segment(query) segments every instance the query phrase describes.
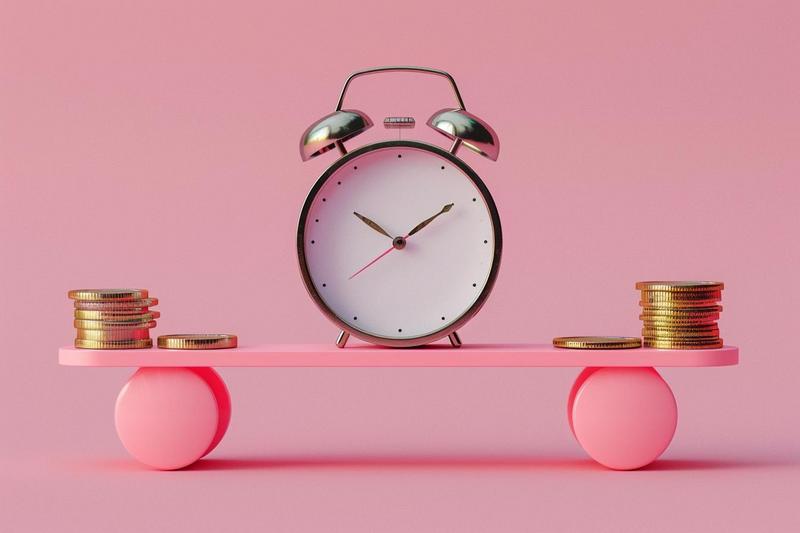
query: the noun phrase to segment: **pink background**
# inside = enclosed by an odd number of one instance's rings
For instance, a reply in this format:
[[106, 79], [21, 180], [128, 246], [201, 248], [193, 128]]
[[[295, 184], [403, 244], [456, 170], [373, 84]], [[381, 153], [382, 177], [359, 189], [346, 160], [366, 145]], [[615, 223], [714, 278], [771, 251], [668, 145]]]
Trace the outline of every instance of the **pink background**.
[[[800, 434], [796, 337], [800, 271], [798, 9], [796, 2], [540, 3], [427, 2], [225, 3], [225, 8], [196, 2], [60, 3], [4, 2], [0, 8], [0, 271], [1, 396], [0, 521], [3, 531], [292, 530], [328, 531], [797, 530]], [[468, 108], [491, 123], [502, 139], [497, 164], [464, 151], [463, 158], [484, 177], [501, 210], [506, 247], [498, 284], [485, 309], [461, 333], [465, 342], [546, 341], [558, 334], [638, 334], [635, 280], [653, 278], [724, 279], [723, 338], [742, 348], [742, 365], [723, 369], [666, 369], [681, 410], [676, 438], [660, 463], [649, 470], [622, 474], [602, 470], [587, 459], [569, 434], [563, 406], [576, 370], [289, 370], [223, 369], [235, 403], [231, 428], [218, 450], [190, 471], [164, 474], [144, 471], [129, 459], [113, 433], [113, 399], [131, 371], [123, 369], [89, 370], [56, 366], [56, 348], [73, 340], [67, 289], [88, 286], [144, 286], [161, 299], [158, 333], [204, 330], [236, 331], [243, 342], [333, 342], [336, 333], [306, 297], [296, 266], [294, 235], [299, 209], [316, 176], [336, 158], [332, 153], [301, 165], [296, 143], [305, 126], [333, 109], [345, 75], [358, 68], [386, 64], [416, 64], [445, 68], [457, 78]], [[422, 125], [430, 113], [452, 102], [442, 80], [389, 76], [355, 82], [350, 103], [379, 121], [387, 114], [416, 116], [420, 127], [408, 136], [443, 143]], [[350, 146], [386, 136], [377, 126]]]

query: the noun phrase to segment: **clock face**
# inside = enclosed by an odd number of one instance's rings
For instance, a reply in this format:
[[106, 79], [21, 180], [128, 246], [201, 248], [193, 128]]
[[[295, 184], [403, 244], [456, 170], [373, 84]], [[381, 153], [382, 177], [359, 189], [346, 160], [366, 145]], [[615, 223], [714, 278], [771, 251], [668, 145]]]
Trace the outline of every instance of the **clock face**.
[[434, 340], [456, 329], [476, 312], [491, 289], [499, 264], [501, 239], [499, 222], [493, 200], [476, 174], [457, 158], [436, 147], [412, 141], [396, 141], [367, 146], [345, 156], [322, 176], [306, 200], [298, 233], [298, 249], [305, 282], [310, 293], [326, 313], [343, 328], [364, 339], [389, 345], [411, 345]]

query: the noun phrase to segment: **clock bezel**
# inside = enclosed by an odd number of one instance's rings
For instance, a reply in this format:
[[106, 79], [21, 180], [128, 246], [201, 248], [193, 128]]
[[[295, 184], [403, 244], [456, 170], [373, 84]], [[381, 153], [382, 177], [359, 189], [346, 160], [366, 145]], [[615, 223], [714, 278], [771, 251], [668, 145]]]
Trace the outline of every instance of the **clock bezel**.
[[[327, 318], [342, 330], [359, 339], [377, 345], [389, 347], [415, 347], [431, 343], [446, 337], [462, 327], [477, 314], [488, 298], [495, 284], [501, 260], [502, 250], [502, 232], [498, 210], [489, 190], [477, 173], [462, 160], [453, 154], [437, 146], [419, 141], [405, 140], [392, 140], [379, 142], [363, 146], [342, 156], [323, 172], [309, 192], [307, 196], [300, 214], [297, 233], [297, 253], [300, 271], [306, 289], [314, 302]], [[372, 151], [395, 147], [414, 148], [430, 152], [446, 159], [462, 170], [478, 189], [484, 200], [489, 211], [494, 235], [494, 247], [491, 267], [488, 278], [476, 300], [459, 318], [438, 330], [423, 336], [404, 339], [390, 338], [377, 336], [353, 327], [341, 319], [328, 307], [315, 288], [306, 262], [305, 245], [305, 230], [309, 212], [315, 198], [329, 178], [340, 168], [355, 158]]]

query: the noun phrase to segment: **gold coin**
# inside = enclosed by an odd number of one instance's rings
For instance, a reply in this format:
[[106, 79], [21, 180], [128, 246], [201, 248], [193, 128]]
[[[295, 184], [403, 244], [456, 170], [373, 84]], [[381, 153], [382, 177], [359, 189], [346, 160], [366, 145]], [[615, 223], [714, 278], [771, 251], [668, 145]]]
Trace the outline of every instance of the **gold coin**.
[[75, 347], [85, 349], [104, 349], [108, 350], [117, 349], [135, 349], [152, 348], [153, 344], [151, 339], [147, 339], [123, 341], [99, 341], [83, 339], [75, 339]]
[[643, 307], [641, 315], [660, 316], [691, 317], [709, 316], [712, 315], [718, 315], [724, 308], [720, 305], [713, 305], [701, 307], [691, 307], [657, 306], [647, 305]]
[[83, 340], [108, 341], [124, 341], [149, 339], [150, 330], [147, 328], [126, 328], [124, 329], [105, 330], [87, 329], [77, 329], [76, 338]]
[[76, 319], [73, 323], [74, 327], [78, 329], [106, 330], [121, 329], [152, 328], [156, 326], [156, 321], [152, 320], [134, 320], [122, 321], [90, 320]]
[[642, 329], [642, 336], [646, 338], [671, 339], [681, 339], [692, 340], [698, 338], [717, 338], [720, 332], [718, 328], [706, 330], [698, 330], [694, 331], [659, 328], [661, 329], [648, 328], [646, 327]]
[[694, 318], [666, 317], [658, 317], [639, 315], [642, 322], [645, 327], [687, 327], [709, 325], [716, 325], [719, 317], [717, 316]]
[[672, 324], [668, 323], [652, 324], [643, 324], [645, 328], [660, 329], [669, 329], [677, 331], [702, 331], [706, 330], [719, 329], [719, 326], [715, 321], [710, 324]]
[[149, 292], [145, 289], [78, 289], [68, 291], [68, 297], [73, 300], [90, 301], [108, 301], [131, 300], [147, 298]]
[[599, 350], [608, 349], [624, 349], [637, 348], [641, 347], [641, 340], [637, 337], [594, 336], [576, 336], [574, 337], [557, 337], [553, 339], [553, 346], [560, 348]]
[[74, 305], [75, 309], [88, 310], [109, 311], [126, 310], [131, 309], [133, 310], [138, 309], [146, 311], [148, 307], [154, 306], [158, 304], [158, 298], [145, 298], [133, 300], [100, 302], [101, 301], [83, 301], [75, 300]]
[[708, 291], [686, 292], [651, 291], [641, 291], [641, 301], [666, 302], [685, 302], [708, 301], [716, 302], [722, 299], [722, 295], [721, 291]]
[[659, 300], [654, 301], [650, 300], [640, 300], [638, 305], [644, 308], [657, 309], [699, 309], [716, 307], [719, 300], [712, 299], [710, 300], [704, 300], [682, 301], [675, 300], [671, 301]]
[[674, 300], [670, 301], [664, 300], [645, 300], [643, 299], [639, 301], [639, 307], [654, 309], [701, 309], [718, 305], [719, 300], [712, 299], [708, 300], [700, 300], [684, 301]]
[[135, 310], [113, 311], [106, 311], [84, 310], [76, 309], [73, 316], [77, 319], [94, 320], [121, 321], [138, 319], [143, 320], [150, 320], [160, 318], [160, 312], [156, 311], [141, 311]]
[[712, 281], [642, 281], [636, 283], [635, 287], [639, 290], [679, 292], [709, 291], [714, 290], [724, 290], [724, 283]]
[[684, 331], [699, 331], [718, 330], [719, 328], [717, 322], [705, 323], [684, 324], [671, 322], [660, 322], [644, 321], [642, 326], [646, 329]]
[[718, 321], [698, 322], [686, 322], [662, 320], [642, 320], [642, 326], [646, 328], [665, 329], [692, 329], [705, 328], [718, 327]]
[[238, 338], [236, 335], [224, 334], [174, 334], [158, 336], [157, 343], [158, 348], [169, 349], [196, 350], [235, 348], [238, 344]]
[[712, 341], [692, 342], [672, 340], [651, 339], [647, 338], [643, 340], [643, 344], [645, 347], [661, 349], [702, 349], [721, 348], [723, 345], [723, 340], [719, 338], [715, 339]]

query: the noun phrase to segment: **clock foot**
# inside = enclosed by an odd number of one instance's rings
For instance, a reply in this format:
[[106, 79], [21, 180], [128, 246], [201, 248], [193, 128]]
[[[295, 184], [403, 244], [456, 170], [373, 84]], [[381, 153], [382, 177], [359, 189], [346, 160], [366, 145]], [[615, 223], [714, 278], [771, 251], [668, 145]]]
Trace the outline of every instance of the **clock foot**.
[[350, 334], [349, 333], [342, 330], [340, 330], [339, 334], [336, 341], [336, 346], [339, 348], [344, 348], [350, 336]]
[[458, 348], [462, 346], [462, 342], [459, 335], [458, 335], [457, 331], [454, 331], [448, 335], [448, 339], [450, 340], [451, 344], [454, 348]]

